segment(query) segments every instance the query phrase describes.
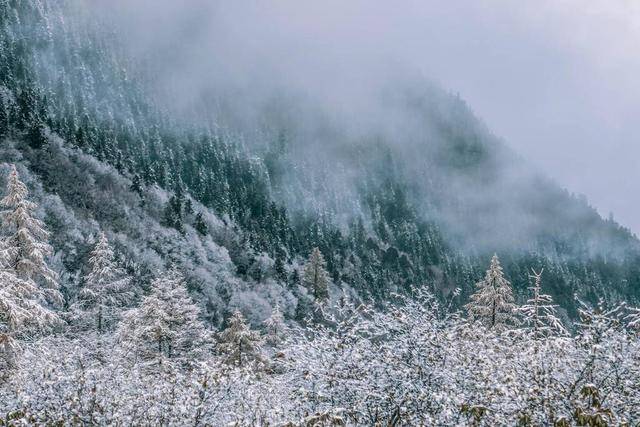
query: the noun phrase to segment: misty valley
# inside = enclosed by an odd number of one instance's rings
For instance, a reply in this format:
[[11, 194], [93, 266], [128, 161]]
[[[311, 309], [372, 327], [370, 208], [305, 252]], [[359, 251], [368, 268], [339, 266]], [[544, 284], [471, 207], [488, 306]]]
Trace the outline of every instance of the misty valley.
[[[0, 0], [0, 426], [148, 425], [153, 426], [640, 426], [640, 239], [612, 216], [604, 218], [585, 196], [571, 193], [490, 130], [463, 98], [430, 79], [387, 60], [393, 70], [379, 69], [364, 58], [365, 44], [340, 44], [354, 63], [328, 48], [343, 36], [338, 23], [315, 20], [312, 5], [238, 5], [202, 0], [172, 1]], [[274, 18], [281, 6], [290, 12], [285, 24]], [[239, 43], [251, 27], [255, 42]]]

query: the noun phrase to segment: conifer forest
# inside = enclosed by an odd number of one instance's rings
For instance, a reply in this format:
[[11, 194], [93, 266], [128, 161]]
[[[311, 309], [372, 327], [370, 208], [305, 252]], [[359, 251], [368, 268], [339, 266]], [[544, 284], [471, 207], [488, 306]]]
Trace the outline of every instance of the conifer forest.
[[[454, 89], [412, 71], [382, 71], [363, 59], [369, 29], [341, 31], [340, 17], [380, 7], [358, 0], [326, 3], [337, 10], [335, 22], [321, 16], [316, 2], [251, 2], [143, 0], [0, 0], [0, 426], [555, 426], [640, 426], [640, 241], [633, 231], [540, 169], [484, 123], [482, 108], [475, 109]], [[374, 51], [396, 48], [395, 43], [375, 43]], [[336, 76], [355, 74], [346, 84]], [[583, 173], [606, 175], [604, 168]]]

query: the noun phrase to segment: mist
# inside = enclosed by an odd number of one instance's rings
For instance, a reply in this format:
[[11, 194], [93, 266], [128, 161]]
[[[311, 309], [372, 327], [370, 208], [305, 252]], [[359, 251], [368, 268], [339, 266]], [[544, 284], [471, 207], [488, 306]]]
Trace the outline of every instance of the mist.
[[640, 6], [633, 2], [596, 0], [554, 2], [461, 1], [341, 2], [255, 1], [221, 2], [198, 0], [179, 2], [166, 0], [122, 0], [97, 2], [100, 13], [115, 20], [131, 53], [152, 71], [155, 93], [166, 106], [187, 115], [203, 114], [201, 105], [222, 102], [226, 105], [211, 109], [233, 121], [258, 122], [267, 99], [288, 94], [305, 99], [309, 108], [315, 108], [361, 132], [388, 119], [389, 111], [377, 101], [381, 88], [391, 81], [399, 82], [422, 78], [460, 95], [493, 132], [522, 157], [570, 191], [585, 194], [603, 216], [613, 212], [616, 219], [636, 232], [640, 230], [640, 205], [633, 190], [640, 176], [638, 165], [640, 146], [635, 139], [636, 121], [640, 108], [639, 57], [634, 54], [640, 41]]

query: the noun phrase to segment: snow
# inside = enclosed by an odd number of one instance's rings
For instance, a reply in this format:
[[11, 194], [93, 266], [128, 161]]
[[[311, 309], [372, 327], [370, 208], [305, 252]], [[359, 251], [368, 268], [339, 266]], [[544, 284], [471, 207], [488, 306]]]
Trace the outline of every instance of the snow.
[[[250, 323], [239, 309], [226, 316], [219, 332], [188, 292], [186, 279], [177, 267], [151, 269], [151, 285], [140, 296], [104, 232], [96, 233], [75, 298], [68, 310], [50, 303], [48, 296], [57, 294], [55, 276], [48, 263], [56, 261], [46, 243], [47, 232], [17, 172], [13, 167], [3, 205], [2, 269], [0, 273], [0, 356], [3, 366], [0, 384], [0, 422], [29, 425], [47, 424], [260, 425], [490, 425], [587, 423], [630, 424], [640, 421], [640, 341], [637, 330], [639, 310], [625, 305], [590, 307], [584, 303], [571, 334], [558, 318], [551, 298], [542, 293], [542, 272], [533, 272], [532, 294], [523, 307], [517, 307], [510, 285], [495, 257], [467, 307], [468, 318], [444, 305], [424, 288], [414, 289], [409, 295], [394, 295], [394, 304], [381, 308], [361, 303], [348, 291], [312, 302], [313, 315], [303, 327], [278, 305], [292, 303], [273, 280], [261, 298], [245, 281], [230, 281], [228, 253], [215, 250], [215, 243], [204, 239], [201, 257], [219, 265], [217, 278], [235, 286], [234, 298], [261, 307], [248, 312], [268, 312], [261, 321]], [[305, 269], [308, 277], [327, 279], [320, 251], [314, 250]], [[312, 294], [319, 281], [306, 280]], [[171, 235], [159, 235], [163, 245], [171, 241]], [[202, 266], [195, 276], [209, 274]], [[183, 258], [181, 268], [193, 266]]]

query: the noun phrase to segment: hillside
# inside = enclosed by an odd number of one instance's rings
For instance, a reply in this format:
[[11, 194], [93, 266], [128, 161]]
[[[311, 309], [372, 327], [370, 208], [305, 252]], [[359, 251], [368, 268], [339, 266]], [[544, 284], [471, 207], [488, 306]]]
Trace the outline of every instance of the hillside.
[[[231, 308], [239, 307], [259, 320], [277, 299], [291, 315], [303, 319], [305, 291], [300, 285], [299, 266], [315, 246], [324, 254], [336, 296], [339, 288], [352, 289], [362, 298], [384, 303], [391, 293], [425, 285], [444, 298], [458, 287], [462, 290], [454, 303], [463, 304], [494, 251], [500, 255], [520, 301], [525, 298], [529, 267], [545, 268], [545, 280], [551, 294], [574, 316], [574, 293], [593, 302], [599, 298], [632, 300], [638, 297], [639, 241], [614, 221], [604, 220], [584, 201], [541, 176], [488, 131], [461, 99], [420, 80], [382, 87], [378, 97], [385, 122], [355, 121], [327, 114], [323, 107], [296, 95], [269, 97], [251, 120], [221, 122], [204, 126], [174, 116], [145, 92], [144, 75], [118, 46], [121, 42], [106, 24], [72, 2], [6, 1], [2, 3], [2, 67], [1, 78], [3, 163], [17, 162], [37, 191], [51, 230], [60, 270], [65, 276], [65, 297], [73, 299], [82, 262], [95, 232], [102, 230], [114, 239], [143, 291], [150, 271], [175, 263], [184, 269], [209, 318], [220, 324]], [[207, 234], [195, 231], [196, 217], [206, 220]]]
[[[640, 240], [612, 218], [604, 220], [583, 196], [575, 196], [541, 174], [491, 131], [461, 98], [420, 77], [398, 71], [362, 96], [321, 97], [323, 89], [258, 81], [243, 87], [198, 87], [194, 99], [162, 80], [159, 67], [177, 52], [163, 52], [159, 62], [143, 53], [135, 54], [126, 35], [105, 11], [113, 4], [80, 0], [0, 0], [0, 425], [286, 426], [290, 427], [383, 426], [580, 426], [637, 425], [640, 415]], [[168, 40], [168, 49], [189, 49], [190, 37]], [[182, 36], [197, 33], [197, 22]]]

